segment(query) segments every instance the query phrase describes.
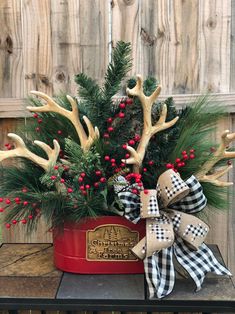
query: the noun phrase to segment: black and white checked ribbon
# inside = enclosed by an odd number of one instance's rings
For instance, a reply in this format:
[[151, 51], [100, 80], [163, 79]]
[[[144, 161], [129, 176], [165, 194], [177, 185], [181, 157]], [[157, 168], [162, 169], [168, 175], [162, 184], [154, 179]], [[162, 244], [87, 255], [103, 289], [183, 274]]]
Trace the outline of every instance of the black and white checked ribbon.
[[163, 249], [157, 253], [156, 253], [151, 256], [144, 259], [144, 265], [145, 273], [149, 291], [149, 298], [153, 298], [156, 294], [157, 298], [161, 298], [169, 294], [173, 290], [175, 279], [175, 274], [173, 262], [173, 248], [171, 245], [170, 247]]
[[222, 265], [218, 261], [208, 246], [204, 243], [200, 246], [198, 250], [196, 251], [189, 247], [180, 237], [176, 237], [175, 241], [173, 245], [174, 249], [174, 254], [177, 260], [181, 265], [188, 273], [196, 284], [196, 291], [200, 290], [205, 277], [208, 272], [214, 273], [218, 275], [227, 275], [231, 276], [232, 274]]
[[178, 202], [171, 205], [168, 207], [170, 208], [182, 211], [183, 212], [193, 214], [191, 213], [196, 213], [204, 209], [207, 203], [207, 200], [204, 194], [203, 195], [203, 190], [201, 185], [197, 179], [192, 175], [190, 178], [185, 181], [185, 182], [188, 186], [190, 189], [190, 191], [188, 195]]
[[197, 251], [190, 248], [180, 237], [176, 237], [173, 246], [162, 250], [144, 259], [144, 268], [149, 291], [149, 298], [152, 298], [156, 297], [160, 299], [168, 295], [173, 289], [175, 281], [175, 273], [173, 261], [173, 254], [181, 266], [185, 269], [196, 284], [196, 291], [200, 290], [203, 282], [207, 273], [210, 272], [220, 275], [226, 275], [231, 276], [232, 274], [222, 265], [217, 260], [212, 252], [206, 244], [202, 244]]

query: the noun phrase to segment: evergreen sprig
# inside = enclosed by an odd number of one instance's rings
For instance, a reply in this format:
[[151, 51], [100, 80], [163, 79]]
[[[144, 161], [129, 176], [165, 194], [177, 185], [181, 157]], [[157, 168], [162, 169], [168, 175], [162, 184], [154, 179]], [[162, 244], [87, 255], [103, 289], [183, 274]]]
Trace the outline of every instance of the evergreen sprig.
[[101, 133], [103, 133], [106, 127], [106, 122], [107, 118], [111, 115], [113, 109], [112, 108], [113, 103], [112, 98], [119, 90], [123, 79], [131, 68], [132, 63], [131, 60], [131, 48], [130, 44], [121, 41], [117, 43], [112, 55], [112, 60], [108, 66], [105, 76], [104, 83], [103, 87], [99, 87], [93, 79], [89, 78], [82, 73], [75, 76], [75, 81], [79, 86], [78, 95], [83, 98], [80, 105], [81, 110], [86, 113], [88, 117], [94, 125], [98, 127]]
[[121, 86], [121, 83], [123, 79], [131, 68], [132, 67], [131, 50], [131, 44], [127, 43], [121, 41], [119, 42], [118, 42], [113, 52], [112, 56], [112, 60], [108, 66], [105, 76], [105, 80], [104, 85], [102, 89], [102, 94], [104, 102], [105, 101], [110, 101], [111, 97], [115, 95], [119, 90]]
[[183, 150], [189, 151], [190, 149], [194, 149], [195, 151], [196, 158], [187, 162], [185, 167], [182, 168], [180, 172], [184, 179], [185, 178], [191, 175], [190, 174], [198, 172], [203, 164], [212, 156], [211, 149], [214, 145], [213, 135], [219, 120], [225, 116], [224, 108], [220, 105], [216, 104], [207, 96], [197, 98], [195, 102], [185, 108], [181, 113], [181, 118], [177, 124], [178, 130], [178, 134], [175, 140], [175, 144], [174, 148], [169, 156], [169, 161], [174, 163], [175, 159], [180, 156]]

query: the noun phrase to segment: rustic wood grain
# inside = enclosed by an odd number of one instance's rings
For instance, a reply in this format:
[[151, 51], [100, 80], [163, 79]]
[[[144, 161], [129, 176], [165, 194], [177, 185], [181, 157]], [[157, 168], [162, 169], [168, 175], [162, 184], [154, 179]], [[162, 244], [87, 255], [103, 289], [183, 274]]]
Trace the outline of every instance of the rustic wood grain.
[[141, 41], [141, 56], [142, 71], [145, 76], [150, 75], [156, 76], [163, 88], [163, 93], [186, 93], [199, 92], [198, 84], [199, 66], [199, 38], [198, 27], [199, 17], [198, 13], [199, 7], [199, 2], [194, 0], [188, 1], [167, 1], [161, 0], [157, 1], [151, 0], [142, 2], [141, 13], [141, 29], [140, 33]]
[[5, 243], [52, 243], [52, 236], [51, 232], [48, 231], [48, 228], [46, 224], [42, 218], [40, 218], [40, 220], [38, 224], [37, 230], [33, 232], [32, 232], [31, 236], [26, 234], [25, 225], [21, 224], [18, 224], [9, 229], [8, 229], [3, 226], [2, 231], [2, 241]]
[[173, 61], [174, 67], [170, 73], [170, 75], [174, 75], [174, 84], [172, 89], [174, 93], [190, 93], [199, 91], [198, 85], [199, 65], [199, 36], [198, 32], [199, 14], [199, 2], [194, 0], [188, 1], [173, 1], [173, 8], [174, 21], [172, 26], [174, 25], [175, 42], [174, 55], [174, 59]]
[[[0, 150], [4, 150], [5, 148], [4, 146], [5, 144], [10, 142], [8, 137], [7, 136], [8, 133], [13, 132], [11, 133], [17, 132], [17, 129], [21, 127], [25, 123], [24, 119], [0, 119]], [[8, 162], [7, 160], [6, 162]]]
[[44, 0], [22, 0], [21, 3], [22, 26], [23, 38], [23, 54], [24, 76], [24, 96], [26, 97], [31, 90], [39, 90], [52, 95], [52, 83], [51, 79], [52, 73], [52, 63], [51, 40], [51, 32], [50, 9], [50, 1]]
[[132, 46], [133, 67], [130, 73], [132, 75], [138, 73], [140, 73], [141, 69], [140, 48], [140, 7], [145, 3], [149, 1], [127, 0], [113, 0], [112, 3], [112, 34], [111, 34], [113, 46], [116, 46], [117, 41], [122, 40], [127, 42], [131, 42]]
[[43, 277], [56, 277], [61, 278], [62, 272], [56, 269], [53, 263], [53, 248], [51, 244], [3, 244], [0, 249], [0, 277], [4, 277], [6, 276], [10, 277], [21, 276], [34, 277], [38, 276]]
[[22, 117], [31, 116], [32, 114], [25, 110], [25, 100], [22, 98], [0, 98], [0, 118], [18, 118]]
[[51, 5], [52, 53], [53, 55], [53, 90], [54, 94], [64, 91], [71, 93], [76, 94], [77, 90], [77, 85], [74, 81], [74, 75], [80, 72], [84, 72], [100, 83], [105, 72], [108, 61], [108, 1], [97, 0], [81, 1], [62, 1], [52, 0]]
[[63, 273], [57, 270], [53, 264], [52, 246], [47, 244], [3, 244], [0, 249], [0, 293], [1, 297], [22, 297], [22, 290], [23, 292], [23, 297], [53, 298], [54, 299]]
[[87, 1], [80, 1], [80, 26], [81, 49], [80, 70], [90, 76], [98, 82], [102, 81], [105, 73], [108, 62], [108, 52], [109, 28], [108, 11], [109, 5], [109, 1], [95, 0], [91, 0]]
[[22, 47], [21, 8], [21, 1], [15, 0], [0, 0], [0, 30], [1, 28], [0, 37], [0, 97], [23, 97], [23, 58]]
[[[169, 87], [172, 91], [173, 82], [169, 83], [169, 74], [173, 66], [171, 61], [170, 54], [173, 58], [174, 54], [170, 46], [173, 44], [170, 32], [170, 25], [172, 16], [170, 16], [170, 9], [169, 11], [170, 2], [162, 0], [158, 1], [151, 0], [143, 2], [141, 6], [141, 12], [140, 47], [141, 53], [140, 57], [141, 69], [140, 71], [145, 77], [149, 75], [156, 77], [162, 86], [162, 93], [169, 93]], [[170, 74], [170, 78], [174, 81], [174, 76]]]
[[201, 35], [200, 46], [200, 90], [207, 90], [215, 92], [227, 92], [230, 88], [230, 54], [231, 22], [231, 0], [224, 1], [200, 0], [200, 9], [199, 13], [200, 21], [198, 32], [199, 31]]
[[69, 93], [76, 90], [74, 83], [74, 74], [80, 72], [81, 49], [80, 46], [79, 13], [79, 1], [61, 1], [53, 0], [51, 3], [51, 23], [52, 45], [52, 51], [53, 59], [52, 57], [53, 71], [53, 93], [56, 94], [63, 92]]

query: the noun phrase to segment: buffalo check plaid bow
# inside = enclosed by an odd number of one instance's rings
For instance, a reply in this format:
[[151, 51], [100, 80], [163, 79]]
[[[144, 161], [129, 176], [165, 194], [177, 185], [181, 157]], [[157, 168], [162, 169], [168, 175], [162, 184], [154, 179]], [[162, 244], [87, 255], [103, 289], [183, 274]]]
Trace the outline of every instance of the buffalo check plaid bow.
[[[174, 243], [153, 252], [150, 256], [148, 255], [143, 259], [144, 264], [145, 274], [149, 290], [149, 298], [153, 297], [162, 298], [171, 293], [174, 287], [175, 279], [175, 272], [173, 260], [173, 255], [180, 265], [185, 269], [196, 284], [196, 291], [200, 290], [205, 277], [208, 272], [212, 272], [218, 275], [227, 275], [232, 276], [229, 270], [219, 263], [211, 251], [205, 243], [202, 243], [205, 230], [200, 223], [196, 226], [189, 223], [184, 226], [184, 233], [181, 232], [183, 222], [182, 220], [184, 213], [193, 214], [202, 210], [206, 205], [207, 201], [203, 193], [202, 188], [196, 177], [192, 176], [185, 182], [190, 189], [189, 194], [179, 201], [168, 207], [174, 209], [171, 214], [163, 210], [159, 218], [152, 218], [162, 223], [163, 220], [166, 224], [170, 217], [173, 227], [174, 233]], [[126, 184], [123, 189], [119, 189], [117, 193], [120, 200], [124, 207], [124, 217], [134, 223], [138, 222], [140, 218], [140, 196], [132, 193], [133, 186]], [[198, 247], [193, 247], [190, 243], [186, 241], [185, 237], [191, 237], [192, 241], [199, 237]], [[159, 231], [158, 224], [155, 229]], [[156, 238], [158, 236], [156, 232]], [[146, 248], [146, 246], [142, 250]]]

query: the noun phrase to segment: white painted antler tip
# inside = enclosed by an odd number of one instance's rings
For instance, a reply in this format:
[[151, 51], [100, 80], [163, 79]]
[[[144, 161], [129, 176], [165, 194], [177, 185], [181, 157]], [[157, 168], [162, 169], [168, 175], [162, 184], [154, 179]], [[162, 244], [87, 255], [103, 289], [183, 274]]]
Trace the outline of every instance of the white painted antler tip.
[[69, 101], [72, 100], [73, 101], [74, 100], [73, 97], [69, 96], [71, 95], [66, 95], [66, 97]]
[[17, 134], [13, 133], [8, 133], [7, 136], [9, 137], [13, 137]]
[[100, 136], [99, 130], [97, 126], [96, 125], [94, 129], [95, 129], [96, 138], [98, 139]]
[[12, 139], [14, 140], [23, 141], [21, 137], [14, 133], [8, 133], [7, 136]]
[[224, 130], [226, 131], [223, 131], [222, 135], [220, 136], [225, 137], [231, 132], [229, 130]]
[[217, 185], [217, 186], [226, 187], [232, 186], [235, 184], [232, 182], [219, 182], [222, 183]]
[[34, 111], [35, 107], [29, 106], [27, 106], [26, 109], [30, 111]]
[[38, 140], [34, 140], [33, 142], [34, 144], [41, 143], [42, 143], [42, 142]]
[[60, 145], [58, 141], [55, 139], [53, 139], [53, 144], [55, 148], [59, 148], [60, 150]]
[[37, 95], [41, 94], [41, 92], [34, 90], [33, 90], [29, 92], [31, 93], [29, 94]]

